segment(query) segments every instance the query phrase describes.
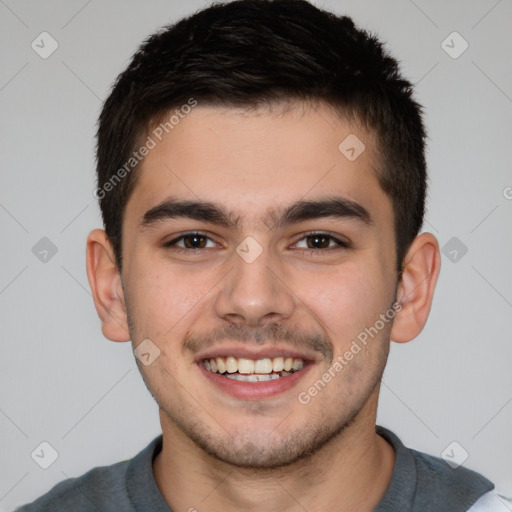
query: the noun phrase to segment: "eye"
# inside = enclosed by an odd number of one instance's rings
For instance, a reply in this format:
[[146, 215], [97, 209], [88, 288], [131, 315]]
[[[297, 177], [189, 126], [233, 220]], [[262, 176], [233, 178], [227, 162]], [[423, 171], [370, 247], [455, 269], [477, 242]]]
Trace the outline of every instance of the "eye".
[[[308, 249], [314, 252], [319, 251], [325, 251], [326, 249], [345, 248], [349, 247], [348, 243], [340, 240], [327, 233], [310, 233], [305, 236], [296, 242], [295, 247], [302, 249]], [[303, 243], [302, 247], [298, 246]]]
[[[181, 235], [164, 244], [163, 247], [173, 249], [179, 251], [186, 251], [210, 248], [214, 248], [218, 245], [214, 241], [207, 236], [201, 233], [197, 232], [192, 232]], [[209, 242], [211, 244], [208, 246]]]

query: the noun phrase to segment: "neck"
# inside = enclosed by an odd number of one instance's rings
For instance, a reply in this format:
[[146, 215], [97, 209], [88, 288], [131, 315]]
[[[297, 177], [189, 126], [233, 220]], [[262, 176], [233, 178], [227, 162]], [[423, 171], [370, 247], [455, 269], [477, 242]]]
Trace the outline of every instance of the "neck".
[[377, 396], [372, 396], [358, 415], [342, 432], [314, 454], [300, 461], [282, 468], [267, 470], [239, 468], [213, 458], [196, 445], [161, 413], [163, 436], [162, 450], [152, 463], [157, 484], [164, 498], [174, 512], [197, 511], [216, 511], [233, 512], [241, 510], [251, 511], [288, 512], [303, 510], [373, 511], [383, 497], [391, 479], [395, 458], [393, 448], [375, 432]]

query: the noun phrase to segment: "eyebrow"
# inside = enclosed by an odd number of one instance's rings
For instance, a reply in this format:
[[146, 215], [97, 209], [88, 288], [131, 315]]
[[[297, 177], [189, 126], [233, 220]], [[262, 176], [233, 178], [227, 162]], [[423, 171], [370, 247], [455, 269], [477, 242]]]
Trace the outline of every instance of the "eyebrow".
[[[326, 218], [355, 220], [367, 226], [373, 225], [372, 219], [368, 211], [360, 204], [342, 197], [332, 197], [321, 200], [298, 201], [278, 212], [272, 208], [267, 211], [267, 216], [264, 220], [265, 224], [275, 229], [305, 221]], [[153, 207], [144, 213], [140, 225], [141, 229], [147, 228], [166, 220], [181, 218], [197, 220], [227, 228], [236, 229], [240, 227], [240, 217], [235, 218], [221, 205], [210, 202], [197, 200], [179, 200], [170, 198]]]

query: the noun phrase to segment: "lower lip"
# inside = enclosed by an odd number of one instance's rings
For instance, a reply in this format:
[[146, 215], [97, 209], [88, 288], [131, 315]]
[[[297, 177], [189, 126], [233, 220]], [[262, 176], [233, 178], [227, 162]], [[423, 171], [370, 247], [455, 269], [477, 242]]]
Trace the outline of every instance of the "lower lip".
[[313, 365], [307, 362], [302, 370], [295, 372], [288, 376], [263, 382], [247, 382], [239, 381], [225, 377], [207, 370], [201, 363], [198, 363], [199, 368], [208, 380], [222, 391], [235, 397], [246, 400], [258, 400], [275, 396], [291, 389], [302, 379]]

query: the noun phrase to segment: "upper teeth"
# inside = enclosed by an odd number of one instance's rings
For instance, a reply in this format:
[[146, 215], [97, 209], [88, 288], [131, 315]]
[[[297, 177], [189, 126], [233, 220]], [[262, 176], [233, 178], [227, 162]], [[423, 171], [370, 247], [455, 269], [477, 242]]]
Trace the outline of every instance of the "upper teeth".
[[232, 356], [226, 357], [218, 357], [204, 360], [204, 365], [207, 370], [220, 373], [233, 373], [237, 372], [241, 374], [269, 374], [273, 372], [290, 371], [292, 370], [297, 371], [303, 368], [305, 361], [299, 358], [284, 357], [266, 358], [255, 360], [243, 358], [236, 358]]

